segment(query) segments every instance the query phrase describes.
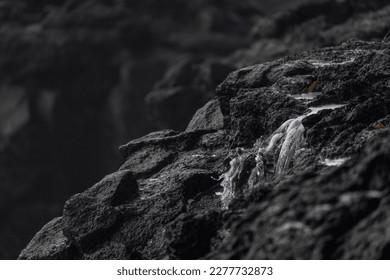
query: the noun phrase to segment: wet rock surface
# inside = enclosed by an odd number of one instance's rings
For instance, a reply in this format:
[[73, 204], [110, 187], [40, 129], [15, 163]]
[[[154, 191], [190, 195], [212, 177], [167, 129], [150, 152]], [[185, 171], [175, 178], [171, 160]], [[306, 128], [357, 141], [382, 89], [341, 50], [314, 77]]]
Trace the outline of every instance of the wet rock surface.
[[113, 173], [91, 188], [70, 198], [65, 205], [62, 218], [57, 218], [44, 227], [20, 254], [20, 259], [44, 259], [48, 258], [81, 259], [389, 259], [389, 192], [390, 140], [389, 121], [390, 99], [389, 69], [390, 47], [387, 41], [371, 41], [349, 40], [341, 45], [292, 55], [273, 62], [251, 66], [232, 72], [217, 88], [217, 96], [196, 113], [185, 132], [166, 130], [155, 132], [121, 146], [120, 151], [126, 159], [119, 172]]

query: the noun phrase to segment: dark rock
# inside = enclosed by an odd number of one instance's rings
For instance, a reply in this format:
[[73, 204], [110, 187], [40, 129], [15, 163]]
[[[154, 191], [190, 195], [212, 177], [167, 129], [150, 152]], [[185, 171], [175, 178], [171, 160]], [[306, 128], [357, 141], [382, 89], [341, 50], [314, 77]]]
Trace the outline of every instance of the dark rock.
[[380, 98], [371, 98], [358, 105], [348, 114], [346, 118], [346, 122], [353, 124], [359, 123], [368, 124], [373, 122], [384, 117], [388, 114], [388, 110], [384, 99], [379, 97]]
[[[77, 258], [78, 254], [76, 249], [67, 238], [63, 235], [62, 230], [62, 218], [60, 217], [54, 219], [43, 227], [35, 236], [27, 246], [26, 249], [21, 252], [19, 259], [23, 260], [28, 259], [52, 260], [54, 259], [61, 260], [72, 259]], [[40, 247], [35, 245], [40, 244]], [[43, 246], [41, 245], [46, 244]]]
[[233, 143], [238, 146], [242, 146], [253, 145], [255, 140], [263, 135], [267, 135], [278, 128], [283, 122], [294, 116], [302, 115], [306, 108], [297, 103], [295, 100], [271, 88], [262, 88], [258, 89], [241, 91], [235, 97], [230, 100], [231, 136]]
[[261, 63], [270, 61], [281, 57], [282, 56], [300, 52], [309, 49], [330, 46], [340, 44], [351, 38], [357, 38], [367, 40], [381, 40], [388, 33], [390, 17], [390, 7], [387, 2], [383, 0], [369, 1], [359, 1], [359, 4], [355, 1], [311, 0], [294, 4], [290, 9], [282, 10], [271, 18], [259, 18], [253, 35], [262, 39], [256, 41], [248, 48], [239, 50], [231, 56], [231, 61], [242, 67], [256, 63]]
[[[351, 40], [341, 46], [303, 53], [273, 62], [249, 67], [233, 72], [217, 89], [218, 96], [196, 113], [186, 132], [167, 130], [152, 133], [123, 145], [120, 149], [126, 160], [120, 171], [111, 175], [90, 189], [71, 198], [65, 205], [62, 228], [66, 239], [77, 251], [68, 258], [95, 259], [323, 259], [383, 259], [389, 257], [389, 242], [386, 233], [387, 217], [390, 152], [388, 80], [390, 73], [386, 64], [388, 45], [382, 42], [369, 42]], [[30, 248], [40, 248], [45, 253], [49, 243], [34, 239], [23, 253], [24, 258], [46, 258], [45, 254], [33, 254]], [[279, 159], [287, 155], [290, 159], [283, 170], [277, 169]], [[293, 137], [298, 133], [303, 133], [297, 138]], [[57, 238], [49, 242], [58, 242]]]
[[250, 210], [239, 221], [235, 221], [234, 229], [216, 255], [211, 255], [212, 258], [267, 259], [319, 259], [352, 258], [354, 250], [343, 250], [344, 242], [350, 243], [351, 232], [359, 232], [359, 228], [366, 230], [366, 234], [358, 234], [354, 239], [355, 246], [365, 246], [356, 249], [362, 255], [354, 257], [361, 259], [381, 259], [381, 251], [377, 250], [375, 254], [370, 250], [371, 246], [385, 246], [387, 240], [385, 236], [381, 239], [370, 238], [369, 234], [376, 235], [372, 230], [370, 220], [384, 210], [381, 206], [387, 199], [384, 192], [390, 178], [385, 171], [386, 165], [389, 160], [388, 136], [367, 148], [360, 158], [347, 166], [307, 180], [297, 179], [281, 183]]
[[212, 177], [216, 175], [207, 171], [199, 170], [198, 172], [194, 173], [190, 172], [188, 178], [183, 181], [182, 186], [182, 190], [184, 198], [188, 200], [193, 198], [199, 194], [201, 194], [209, 190], [214, 186], [216, 185], [215, 179]]
[[[220, 62], [220, 58], [250, 43], [250, 31], [253, 20], [261, 11], [261, 5], [254, 0], [247, 0], [243, 3], [198, 0], [191, 3], [179, 0], [166, 4], [153, 0], [131, 2], [91, 0], [85, 2], [63, 1], [40, 1], [33, 5], [28, 1], [5, 1], [1, 3], [0, 14], [1, 30], [0, 89], [0, 126], [1, 178], [5, 186], [1, 192], [6, 203], [0, 204], [2, 221], [6, 224], [0, 232], [1, 243], [10, 245], [0, 251], [0, 258], [14, 258], [40, 226], [51, 218], [60, 215], [64, 201], [72, 194], [82, 191], [106, 174], [116, 169], [120, 163], [120, 156], [117, 152], [117, 146], [159, 128], [176, 126], [184, 129], [195, 110], [209, 101], [217, 83], [221, 82], [232, 69], [229, 63]], [[167, 70], [186, 57], [198, 56], [203, 61], [196, 73], [199, 79], [208, 83], [206, 91], [199, 82], [188, 95], [184, 90], [184, 97], [179, 95], [179, 108], [185, 108], [178, 119], [164, 113], [164, 108], [152, 109], [167, 118], [158, 123], [149, 118], [149, 112], [144, 100]], [[17, 221], [31, 215], [22, 229]], [[52, 198], [44, 199], [34, 193], [43, 192]], [[34, 211], [32, 204], [37, 209], [45, 206], [47, 211]], [[19, 205], [6, 211], [8, 205]], [[157, 106], [170, 105], [164, 101]], [[193, 82], [191, 70], [187, 74]], [[169, 91], [170, 84], [163, 89]], [[51, 186], [57, 186], [56, 193]]]
[[213, 211], [205, 213], [185, 215], [181, 215], [172, 222], [168, 227], [166, 234], [166, 240], [169, 250], [174, 258], [183, 259], [195, 259], [200, 258], [209, 252], [211, 247], [212, 238], [216, 236], [220, 221], [219, 213]]
[[127, 171], [120, 171], [106, 177], [100, 182], [82, 194], [77, 194], [67, 201], [64, 207], [63, 222], [63, 227], [64, 235], [74, 242], [79, 247], [85, 250], [94, 245], [107, 236], [112, 229], [118, 222], [121, 216], [120, 212], [114, 207], [116, 206], [127, 203], [138, 195], [138, 185], [132, 177], [131, 173]]
[[160, 133], [153, 133], [145, 137], [132, 141], [127, 144], [120, 147], [122, 154], [126, 157], [126, 161], [120, 170], [130, 170], [136, 178], [143, 178], [149, 176], [154, 173], [158, 172], [166, 166], [173, 162], [174, 159], [177, 158], [178, 152], [186, 151], [190, 147], [199, 140], [202, 135], [207, 134], [209, 130], [201, 131], [203, 130], [180, 133], [168, 130]]
[[384, 43], [389, 43], [390, 41], [390, 30], [386, 35], [383, 40]]
[[[387, 0], [359, 1], [348, 0], [270, 1], [171, 1], [170, 5], [154, 0], [114, 1], [91, 0], [86, 2], [68, 1], [31, 3], [4, 1], [0, 10], [2, 57], [0, 61], [1, 83], [0, 104], [0, 167], [1, 190], [0, 219], [2, 223], [0, 258], [12, 258], [38, 225], [60, 214], [64, 198], [83, 191], [69, 199], [64, 208], [62, 220], [56, 219], [44, 227], [21, 254], [21, 259], [185, 259], [201, 258], [322, 259], [389, 259], [388, 220], [388, 202], [390, 55], [387, 33], [389, 29], [390, 7]], [[293, 118], [305, 128], [300, 142], [281, 141], [276, 130], [286, 121]], [[118, 167], [119, 161], [114, 147], [129, 140], [120, 149], [126, 160], [120, 170], [85, 192], [84, 188]], [[228, 188], [220, 186], [223, 179], [233, 185], [234, 192], [227, 209], [219, 194]], [[275, 171], [283, 146], [298, 149], [284, 149], [290, 160], [282, 172]], [[310, 116], [303, 116], [315, 108], [331, 104], [344, 105], [333, 110], [328, 108]], [[165, 130], [132, 140], [157, 128], [182, 129], [186, 132]], [[279, 147], [262, 155], [273, 138]], [[7, 111], [2, 109], [19, 100], [16, 110]], [[15, 100], [5, 101], [4, 96], [16, 90]], [[267, 174], [261, 179], [261, 162]], [[265, 9], [271, 6], [275, 14], [267, 14]], [[227, 73], [245, 66], [226, 77]]]
[[188, 125], [186, 131], [207, 130], [218, 130], [224, 128], [224, 117], [221, 111], [220, 105], [218, 99], [214, 99], [209, 101], [206, 105], [197, 111]]
[[[146, 97], [146, 101], [151, 111], [154, 115], [153, 118], [160, 123], [160, 128], [165, 128], [184, 129], [197, 109], [206, 104], [214, 95], [214, 89], [225, 78], [227, 74], [233, 70], [233, 66], [217, 62], [203, 62], [196, 58], [183, 61], [179, 64], [174, 66], [167, 72], [162, 80], [157, 84], [155, 89]], [[181, 105], [186, 103], [186, 106]]]

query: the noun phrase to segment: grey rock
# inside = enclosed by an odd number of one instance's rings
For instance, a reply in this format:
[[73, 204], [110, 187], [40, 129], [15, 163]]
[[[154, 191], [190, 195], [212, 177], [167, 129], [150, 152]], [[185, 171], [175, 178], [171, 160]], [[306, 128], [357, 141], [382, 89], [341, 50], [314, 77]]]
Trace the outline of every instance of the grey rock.
[[218, 130], [224, 128], [224, 117], [221, 111], [220, 105], [218, 99], [214, 99], [209, 101], [206, 105], [197, 111], [188, 125], [186, 131], [207, 130]]
[[63, 234], [78, 246], [84, 250], [88, 250], [92, 246], [99, 242], [102, 238], [104, 239], [118, 222], [122, 214], [114, 207], [129, 202], [137, 196], [138, 192], [138, 185], [132, 177], [131, 173], [127, 171], [119, 171], [106, 177], [100, 182], [82, 194], [76, 194], [67, 201], [64, 207], [63, 220]]
[[62, 216], [54, 219], [43, 227], [35, 236], [27, 246], [21, 253], [19, 257], [20, 260], [32, 260], [36, 259], [41, 260], [51, 260], [56, 259], [61, 260], [72, 259], [77, 258], [78, 253], [76, 249], [67, 238], [63, 235], [62, 228]]

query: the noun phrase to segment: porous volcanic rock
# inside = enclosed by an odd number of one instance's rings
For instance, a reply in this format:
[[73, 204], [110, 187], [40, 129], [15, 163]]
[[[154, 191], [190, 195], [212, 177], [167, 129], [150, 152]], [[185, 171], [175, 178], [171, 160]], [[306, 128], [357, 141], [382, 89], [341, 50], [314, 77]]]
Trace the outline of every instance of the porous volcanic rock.
[[[273, 62], [251, 66], [232, 72], [217, 89], [217, 97], [198, 111], [185, 132], [169, 130], [155, 132], [121, 146], [121, 151], [126, 160], [121, 169], [90, 189], [73, 197], [65, 204], [62, 224], [59, 217], [43, 228], [20, 255], [21, 259], [71, 258], [82, 259], [366, 259], [389, 259], [390, 237], [389, 189], [390, 139], [389, 119], [390, 103], [390, 45], [386, 40], [373, 42], [350, 40], [341, 45], [289, 56]], [[287, 164], [278, 169], [279, 159], [288, 154]], [[55, 250], [49, 249], [57, 244], [63, 244]], [[120, 200], [113, 204], [113, 195]]]
[[[309, 49], [337, 45], [352, 37], [367, 40], [381, 40], [390, 28], [390, 6], [387, 0], [201, 0], [172, 0], [168, 2], [159, 0], [87, 0], [83, 1], [65, 0], [2, 0], [0, 6], [1, 39], [0, 76], [0, 220], [3, 226], [0, 230], [0, 259], [14, 259], [41, 225], [60, 214], [65, 200], [71, 195], [84, 190], [105, 175], [117, 169], [122, 162], [116, 146], [159, 129], [184, 130], [195, 111], [215, 97], [215, 89], [230, 71], [258, 63], [269, 62], [282, 57]], [[251, 107], [252, 112], [247, 111], [245, 119], [235, 115], [243, 107], [252, 104], [243, 91], [234, 97], [238, 101], [232, 105], [232, 126], [245, 126], [245, 130], [227, 136], [230, 140], [235, 139], [235, 144], [247, 147], [262, 133], [269, 133], [292, 112], [301, 114], [302, 106], [295, 107], [296, 101], [288, 101], [292, 107], [280, 108], [279, 96], [275, 95], [273, 110], [282, 110], [284, 115], [275, 114], [268, 110], [267, 116], [251, 117], [269, 105], [265, 99], [262, 108]], [[229, 106], [225, 106], [226, 99], [218, 97], [220, 109], [216, 109], [216, 103], [211, 103], [197, 114], [189, 126], [187, 132], [199, 129], [221, 129], [220, 113], [223, 113], [223, 126], [230, 125]], [[307, 86], [314, 65], [300, 63], [290, 69], [283, 66], [278, 70], [285, 71], [285, 79], [279, 80], [290, 92], [300, 93], [301, 88], [291, 84], [288, 76], [297, 71], [302, 75], [296, 85]], [[162, 149], [157, 161], [140, 173], [151, 174], [176, 158], [173, 153]], [[127, 165], [143, 165], [142, 157], [148, 157], [148, 151], [140, 149], [138, 159], [132, 163], [127, 160]], [[348, 129], [337, 138], [336, 145], [350, 135]], [[310, 138], [313, 145], [318, 141], [318, 134], [312, 131]], [[375, 106], [381, 100], [375, 99], [363, 106]], [[349, 117], [357, 119], [364, 117], [355, 112]], [[362, 138], [371, 134], [370, 129], [365, 129]], [[269, 93], [259, 90], [256, 98]], [[351, 83], [348, 87], [359, 89], [360, 85]], [[317, 115], [309, 119], [314, 126]], [[280, 72], [273, 70], [277, 78]]]

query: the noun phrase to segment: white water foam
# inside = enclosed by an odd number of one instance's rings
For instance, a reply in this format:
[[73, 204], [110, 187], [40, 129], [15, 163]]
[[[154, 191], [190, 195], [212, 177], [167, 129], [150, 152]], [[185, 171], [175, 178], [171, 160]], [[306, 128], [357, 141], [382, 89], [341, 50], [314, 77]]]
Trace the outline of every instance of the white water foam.
[[223, 188], [223, 192], [216, 193], [216, 195], [221, 196], [221, 200], [223, 208], [227, 209], [228, 206], [235, 196], [237, 191], [237, 185], [244, 169], [243, 167], [248, 156], [242, 153], [242, 150], [240, 150], [237, 157], [233, 158], [230, 162], [230, 167], [229, 171], [221, 175], [219, 179], [223, 179], [221, 185]]
[[349, 158], [345, 158], [331, 159], [327, 159], [327, 158], [319, 162], [322, 164], [328, 166], [340, 166], [346, 162]]

